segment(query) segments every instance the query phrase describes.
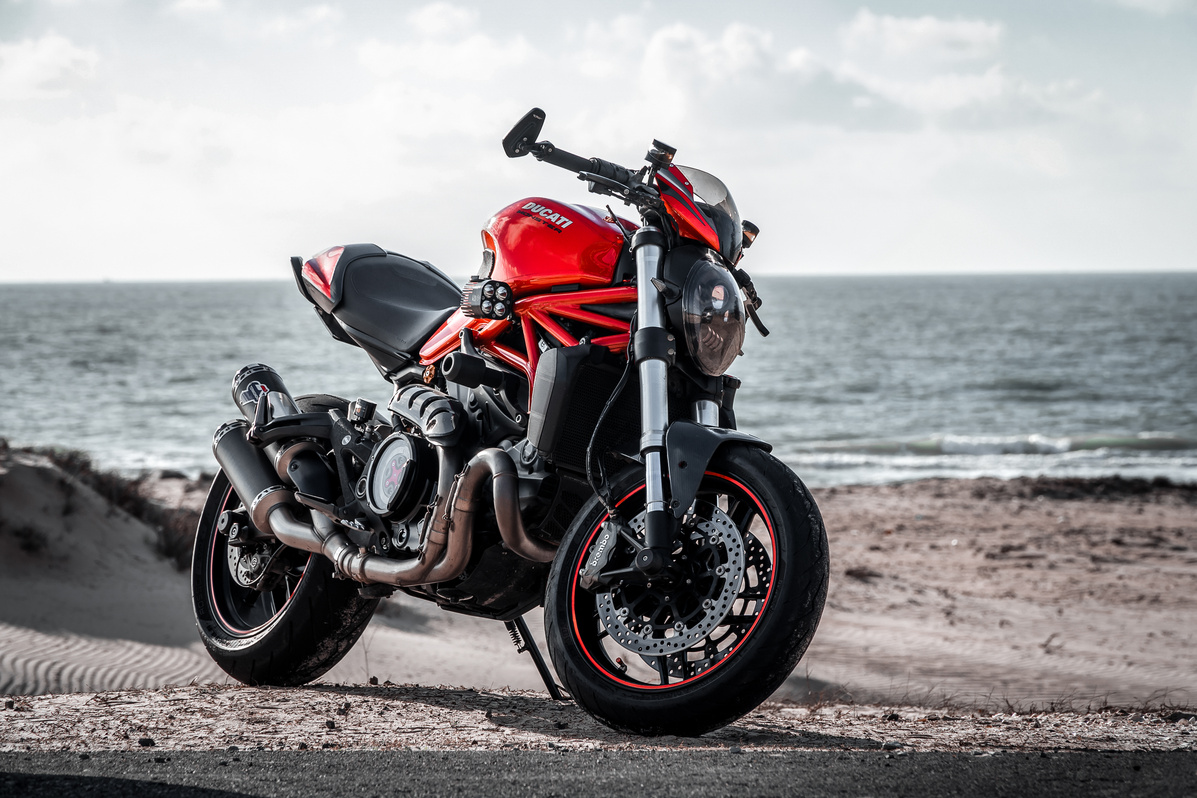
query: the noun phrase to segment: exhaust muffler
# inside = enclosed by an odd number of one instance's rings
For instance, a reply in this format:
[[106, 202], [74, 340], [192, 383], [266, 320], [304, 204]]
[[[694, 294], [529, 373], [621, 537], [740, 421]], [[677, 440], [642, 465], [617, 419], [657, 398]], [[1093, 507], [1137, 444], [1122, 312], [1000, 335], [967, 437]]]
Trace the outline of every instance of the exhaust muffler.
[[231, 387], [233, 400], [245, 418], [252, 423], [255, 419], [258, 404], [262, 395], [266, 396], [271, 405], [272, 417], [293, 415], [299, 412], [291, 395], [282, 379], [274, 369], [264, 364], [252, 364], [244, 367], [235, 374]]
[[247, 439], [248, 423], [240, 418], [220, 426], [213, 437], [213, 453], [232, 486], [248, 510], [254, 526], [263, 532], [270, 529], [268, 519], [272, 510], [284, 503], [295, 504], [292, 492], [287, 488], [261, 449], [250, 444]]

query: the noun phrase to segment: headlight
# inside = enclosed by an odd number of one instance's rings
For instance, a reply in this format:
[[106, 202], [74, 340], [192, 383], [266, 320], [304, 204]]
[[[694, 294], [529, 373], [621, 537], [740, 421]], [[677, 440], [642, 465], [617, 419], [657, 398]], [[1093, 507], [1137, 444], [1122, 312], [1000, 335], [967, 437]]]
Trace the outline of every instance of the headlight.
[[689, 273], [682, 294], [683, 327], [687, 348], [703, 372], [711, 376], [722, 375], [741, 351], [745, 333], [745, 312], [733, 277], [726, 269], [709, 261], [699, 261]]

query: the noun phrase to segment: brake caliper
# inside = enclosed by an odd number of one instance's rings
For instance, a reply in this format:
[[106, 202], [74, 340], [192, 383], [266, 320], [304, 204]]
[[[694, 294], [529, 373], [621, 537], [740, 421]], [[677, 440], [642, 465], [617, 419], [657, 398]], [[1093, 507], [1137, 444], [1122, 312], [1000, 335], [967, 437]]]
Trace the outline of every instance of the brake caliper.
[[593, 591], [606, 586], [607, 582], [602, 578], [601, 572], [607, 567], [619, 536], [618, 522], [609, 519], [602, 524], [600, 535], [583, 569], [579, 573], [579, 583], [584, 589]]

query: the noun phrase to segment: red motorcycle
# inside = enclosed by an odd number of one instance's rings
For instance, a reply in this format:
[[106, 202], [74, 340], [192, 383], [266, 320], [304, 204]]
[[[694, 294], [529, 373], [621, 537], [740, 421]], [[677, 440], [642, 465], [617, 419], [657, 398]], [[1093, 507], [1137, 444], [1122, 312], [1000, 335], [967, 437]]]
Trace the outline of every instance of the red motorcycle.
[[553, 698], [561, 695], [521, 616], [543, 604], [547, 640], [556, 673], [574, 701], [612, 728], [647, 734], [697, 735], [731, 722], [760, 704], [785, 681], [812, 639], [824, 605], [829, 575], [826, 533], [807, 487], [757, 438], [736, 430], [734, 398], [740, 382], [725, 373], [740, 352], [748, 318], [767, 335], [756, 313], [761, 301], [739, 261], [758, 231], [740, 215], [726, 185], [710, 174], [673, 163], [674, 149], [655, 141], [639, 171], [564, 151], [539, 138], [545, 113], [533, 108], [502, 141], [508, 157], [527, 156], [576, 172], [590, 190], [637, 208], [639, 225], [605, 210], [533, 196], [506, 207], [486, 223], [479, 272], [461, 289], [431, 265], [367, 244], [332, 247], [309, 260], [291, 259], [296, 283], [335, 339], [362, 348], [395, 390], [387, 407], [325, 395], [291, 396], [278, 374], [264, 364], [246, 366], [233, 378], [233, 397], [244, 417], [219, 427], [212, 443], [220, 467], [201, 517], [191, 570], [194, 612], [204, 644], [222, 669], [246, 684], [297, 685], [313, 680], [337, 663], [362, 633], [380, 600], [397, 589], [452, 611], [504, 621], [520, 649], [528, 648]]

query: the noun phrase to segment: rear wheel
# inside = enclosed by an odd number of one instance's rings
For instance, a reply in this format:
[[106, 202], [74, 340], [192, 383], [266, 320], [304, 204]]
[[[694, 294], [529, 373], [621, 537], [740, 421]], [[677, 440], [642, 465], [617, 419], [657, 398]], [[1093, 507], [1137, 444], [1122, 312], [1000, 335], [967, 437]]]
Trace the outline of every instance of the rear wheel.
[[[236, 511], [243, 505], [222, 471], [217, 473], [208, 494], [197, 533], [192, 564], [192, 603], [201, 639], [216, 663], [237, 680], [246, 684], [287, 686], [308, 683], [329, 670], [352, 648], [374, 613], [379, 600], [360, 597], [357, 582], [336, 578], [328, 559], [280, 545], [246, 544], [247, 535], [230, 536], [231, 523], [220, 529], [220, 517], [227, 512], [240, 524], [250, 524], [245, 515]], [[348, 407], [346, 401], [326, 394], [297, 397], [296, 404], [304, 412]]]
[[[657, 582], [617, 578], [621, 570], [632, 576], [631, 560], [643, 545], [644, 487], [642, 468], [629, 470], [613, 486], [621, 517], [629, 521], [627, 532], [605, 540], [606, 511], [596, 497], [583, 510], [567, 534], [549, 577], [546, 614], [546, 637], [557, 672], [577, 702], [600, 721], [616, 729], [644, 734], [698, 735], [731, 722], [757, 706], [781, 685], [811, 642], [824, 605], [829, 573], [826, 536], [819, 512], [807, 489], [787, 467], [758, 448], [734, 445], [723, 447], [708, 467], [695, 502], [684, 519], [672, 553], [679, 570], [673, 579]], [[600, 548], [613, 548], [603, 572], [614, 579], [588, 589], [582, 571]]]

